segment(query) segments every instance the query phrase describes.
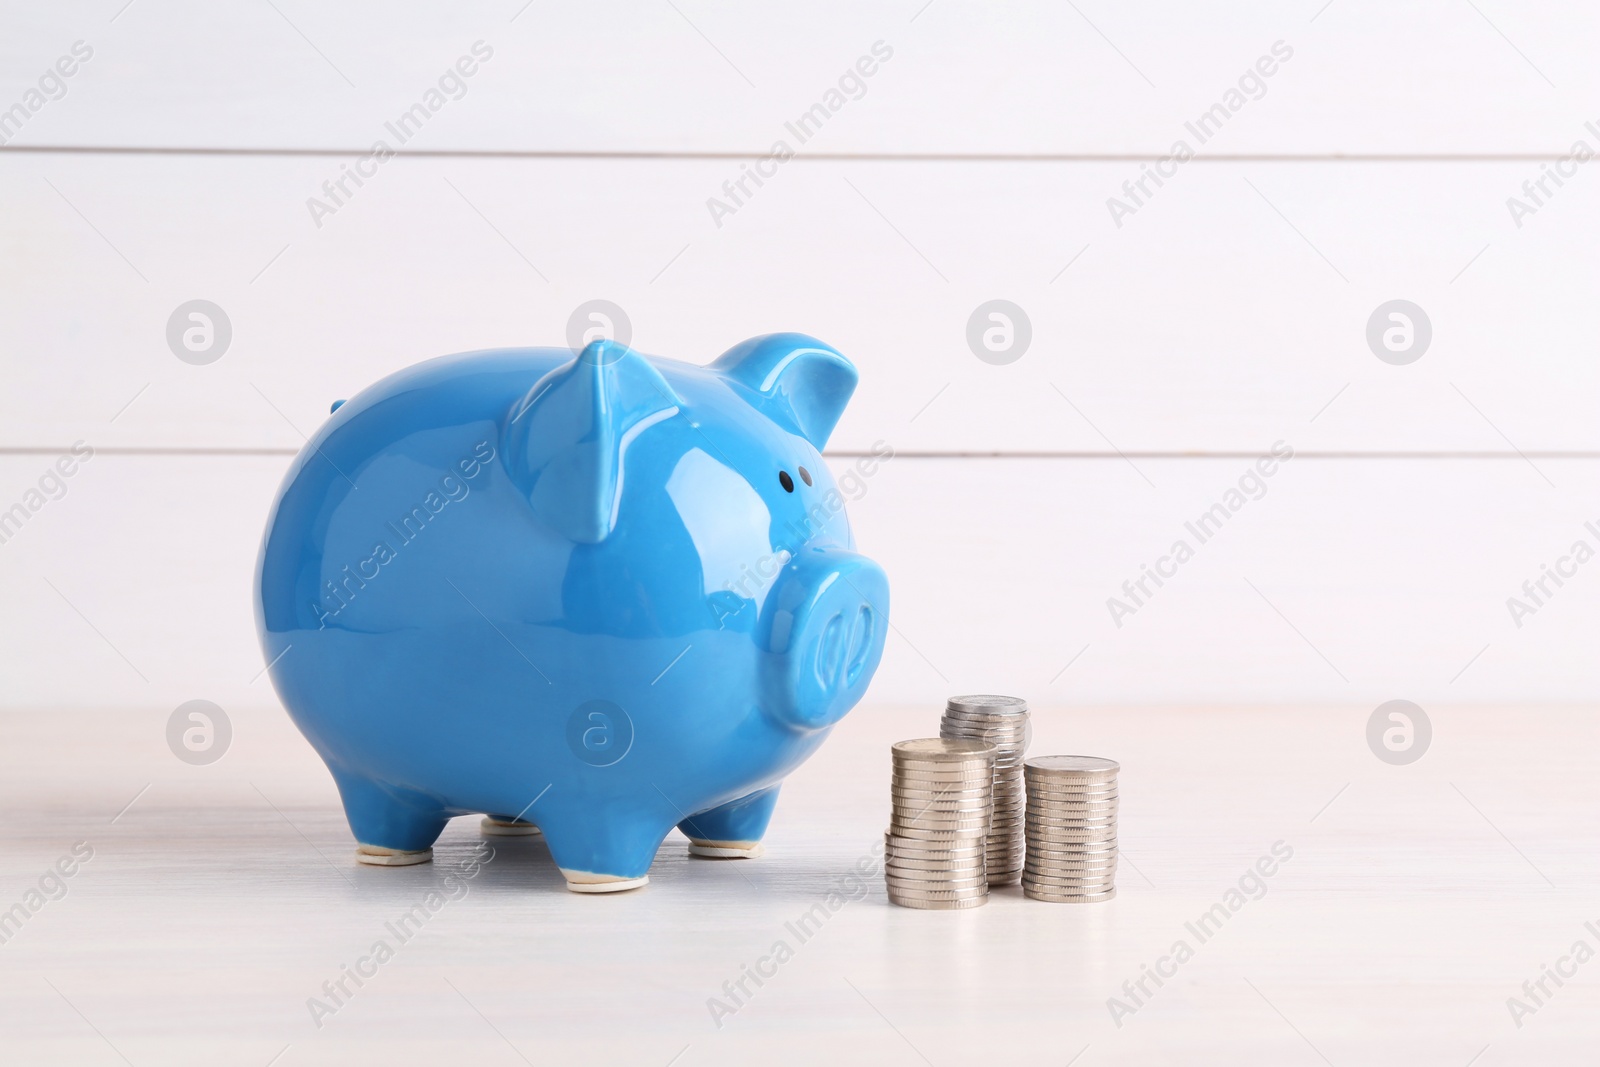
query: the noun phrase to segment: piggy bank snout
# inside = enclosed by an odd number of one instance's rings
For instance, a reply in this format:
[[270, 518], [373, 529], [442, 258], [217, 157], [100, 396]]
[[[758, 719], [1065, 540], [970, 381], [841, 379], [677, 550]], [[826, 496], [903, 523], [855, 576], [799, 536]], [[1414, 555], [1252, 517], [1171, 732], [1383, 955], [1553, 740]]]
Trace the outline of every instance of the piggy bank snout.
[[814, 549], [801, 552], [788, 563], [769, 595], [760, 628], [768, 659], [762, 704], [784, 724], [801, 730], [818, 729], [838, 721], [862, 697], [881, 657], [888, 627], [889, 590], [885, 574], [874, 561], [843, 549]]

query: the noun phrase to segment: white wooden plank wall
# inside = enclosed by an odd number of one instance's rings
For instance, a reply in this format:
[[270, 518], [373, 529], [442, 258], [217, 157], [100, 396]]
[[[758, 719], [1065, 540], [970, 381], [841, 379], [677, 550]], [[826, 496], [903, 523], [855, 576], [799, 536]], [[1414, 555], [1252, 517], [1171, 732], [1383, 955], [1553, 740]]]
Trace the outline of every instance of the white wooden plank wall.
[[[898, 452], [852, 508], [861, 544], [890, 570], [897, 630], [872, 699], [913, 703], [972, 688], [1025, 691], [1056, 702], [1145, 703], [1594, 700], [1600, 564], [1582, 568], [1520, 621], [1505, 602], [1600, 527], [1600, 371], [1594, 358], [1600, 171], [1570, 157], [1577, 141], [1600, 151], [1600, 14], [1561, 3], [1014, 5], [834, 4], [782, 10], [697, 4], [209, 5], [110, 2], [0, 8], [1, 110], [0, 202], [0, 510], [23, 500], [64, 450], [83, 440], [96, 454], [0, 548], [0, 707], [167, 707], [199, 695], [238, 707], [271, 705], [249, 618], [249, 573], [266, 506], [290, 455], [336, 399], [403, 365], [451, 350], [562, 342], [574, 308], [599, 297], [625, 308], [639, 349], [702, 362], [752, 333], [801, 328], [833, 342], [861, 365], [863, 384], [834, 441], [837, 465], [882, 439]], [[1120, 627], [1106, 606], [1279, 440], [1297, 454]], [[386, 131], [481, 40], [494, 53], [446, 90], [415, 136], [320, 220], [307, 207]], [[222, 306], [234, 333], [224, 357], [204, 367], [178, 361], [164, 337], [173, 309], [197, 297]], [[1014, 364], [982, 363], [966, 345], [967, 317], [995, 297], [1025, 309], [1033, 342]], [[1373, 309], [1400, 297], [1425, 309], [1433, 341], [1413, 365], [1380, 362], [1365, 340]], [[804, 145], [788, 128], [885, 42]], [[798, 152], [735, 201], [724, 190], [783, 138]], [[59, 81], [45, 74], [80, 41], [93, 53]], [[1220, 103], [1227, 116], [1203, 144], [1187, 127]], [[1159, 164], [1170, 176], [1135, 196], [1123, 190]], [[1197, 158], [1161, 164], [1181, 138]], [[1110, 196], [1136, 209], [1113, 220]]]

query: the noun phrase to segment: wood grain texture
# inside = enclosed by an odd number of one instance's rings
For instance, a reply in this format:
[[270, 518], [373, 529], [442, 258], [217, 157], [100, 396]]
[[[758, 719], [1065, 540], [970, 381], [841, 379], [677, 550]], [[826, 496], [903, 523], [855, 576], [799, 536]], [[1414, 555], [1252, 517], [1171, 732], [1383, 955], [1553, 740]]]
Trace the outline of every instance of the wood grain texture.
[[439, 8], [421, 4], [358, 3], [329, 8], [292, 1], [227, 9], [175, 0], [135, 5], [82, 1], [40, 8], [13, 5], [0, 44], [0, 100], [15, 100], [77, 39], [97, 50], [64, 97], [41, 109], [14, 139], [19, 144], [365, 148], [389, 120], [417, 102], [477, 39], [496, 50], [462, 95], [430, 120], [418, 146], [436, 149], [767, 152], [789, 121], [817, 103], [877, 40], [893, 48], [893, 58], [830, 118], [814, 149], [850, 153], [1161, 153], [1281, 40], [1293, 57], [1246, 97], [1215, 148], [1240, 153], [1564, 153], [1594, 112], [1596, 13], [1579, 5], [1427, 2], [1397, 6], [1359, 0], [1302, 3], [1016, 4], [1002, 10], [922, 0], [746, 9], [702, 3], [605, 3], [575, 8], [513, 0]]
[[[566, 344], [568, 319], [582, 302], [603, 297], [624, 307], [640, 350], [703, 364], [747, 336], [793, 328], [827, 339], [859, 364], [863, 383], [832, 444], [862, 451], [881, 438], [907, 451], [1248, 451], [1292, 433], [1304, 449], [1450, 451], [1600, 450], [1600, 371], [1585, 354], [1594, 329], [1592, 233], [1600, 222], [1600, 185], [1583, 172], [1518, 229], [1504, 202], [1540, 170], [1533, 163], [1189, 165], [1116, 227], [1104, 203], [1140, 171], [1136, 164], [788, 164], [718, 228], [704, 206], [739, 169], [732, 161], [391, 160], [318, 228], [304, 206], [345, 160], [296, 158], [0, 156], [4, 295], [0, 357], [12, 387], [0, 399], [0, 446], [58, 445], [82, 438], [108, 447], [297, 448], [337, 400], [419, 359], [480, 347]], [[182, 364], [167, 346], [167, 321], [180, 304], [199, 297], [220, 304], [232, 322], [232, 346], [211, 366]], [[1378, 305], [1399, 297], [1420, 304], [1432, 323], [1432, 345], [1416, 364], [1389, 366], [1367, 347], [1367, 321]], [[1020, 305], [1032, 321], [1032, 346], [1006, 367], [981, 362], [967, 345], [968, 317], [997, 296]]]
[[[1600, 876], [1592, 830], [1599, 794], [1587, 766], [1597, 738], [1593, 708], [1431, 706], [1436, 741], [1420, 763], [1391, 768], [1365, 748], [1367, 707], [1104, 709], [1035, 704], [1034, 751], [1108, 754], [1123, 762], [1119, 896], [1103, 906], [1042, 905], [1008, 889], [969, 914], [920, 913], [888, 906], [878, 877], [802, 943], [786, 926], [825, 900], [880, 837], [887, 818], [887, 744], [935, 731], [939, 704], [858, 708], [786, 786], [762, 860], [735, 864], [689, 860], [677, 835], [663, 845], [646, 890], [602, 900], [565, 893], [541, 843], [495, 840], [495, 857], [319, 1029], [305, 1002], [361, 956], [475, 848], [475, 818], [452, 823], [432, 867], [359, 868], [327, 773], [280, 713], [238, 713], [233, 749], [210, 768], [181, 765], [164, 747], [165, 708], [0, 716], [0, 903], [10, 906], [78, 840], [95, 856], [0, 949], [0, 1055], [16, 1063], [267, 1064], [290, 1067], [435, 1061], [697, 1064], [855, 1062], [952, 1064], [1005, 1057], [1049, 1063], [1308, 1062], [1586, 1063], [1600, 1002], [1587, 968], [1516, 1028], [1505, 1002], [1588, 933]], [[1205, 944], [1186, 927], [1227, 895], [1277, 841], [1294, 853]], [[1183, 938], [1195, 956], [1117, 1027], [1106, 1003]], [[795, 954], [718, 1029], [706, 1003], [784, 939]]]

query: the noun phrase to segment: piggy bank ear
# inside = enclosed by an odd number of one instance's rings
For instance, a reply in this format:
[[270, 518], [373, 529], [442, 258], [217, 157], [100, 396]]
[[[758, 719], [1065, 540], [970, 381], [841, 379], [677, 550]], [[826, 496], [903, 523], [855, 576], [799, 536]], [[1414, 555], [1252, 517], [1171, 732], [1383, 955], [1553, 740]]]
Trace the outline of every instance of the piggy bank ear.
[[646, 429], [679, 413], [680, 401], [660, 374], [643, 356], [616, 342], [596, 341], [585, 348], [574, 360], [548, 373], [510, 410], [503, 436], [507, 469], [540, 519], [576, 543], [602, 542], [616, 526], [626, 448]]
[[858, 374], [851, 362], [833, 348], [812, 337], [796, 333], [779, 333], [753, 338], [733, 347], [709, 366], [745, 390], [747, 398], [773, 420], [806, 438], [820, 451], [831, 434], [856, 387]]

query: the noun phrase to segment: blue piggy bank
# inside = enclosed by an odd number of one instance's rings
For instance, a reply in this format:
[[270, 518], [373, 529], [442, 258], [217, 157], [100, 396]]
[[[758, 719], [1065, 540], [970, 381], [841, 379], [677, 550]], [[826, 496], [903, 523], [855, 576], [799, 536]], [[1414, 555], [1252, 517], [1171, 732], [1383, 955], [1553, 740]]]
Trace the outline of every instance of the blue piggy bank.
[[854, 366], [830, 346], [796, 333], [747, 340], [705, 367], [645, 357], [616, 342], [598, 341], [583, 349], [509, 349], [441, 357], [390, 376], [339, 406], [292, 464], [273, 506], [258, 558], [257, 624], [278, 695], [336, 780], [362, 863], [422, 863], [450, 817], [483, 812], [487, 831], [542, 833], [571, 890], [599, 893], [641, 887], [663, 837], [677, 825], [697, 856], [756, 856], [782, 783], [861, 697], [882, 655], [890, 596], [884, 571], [855, 551], [842, 497], [820, 454], [858, 381]]

